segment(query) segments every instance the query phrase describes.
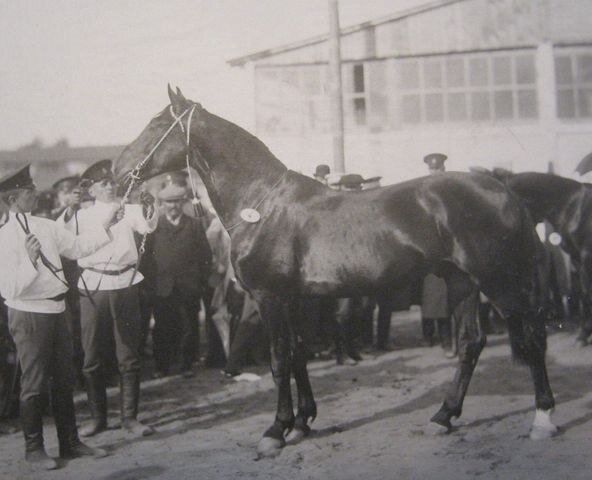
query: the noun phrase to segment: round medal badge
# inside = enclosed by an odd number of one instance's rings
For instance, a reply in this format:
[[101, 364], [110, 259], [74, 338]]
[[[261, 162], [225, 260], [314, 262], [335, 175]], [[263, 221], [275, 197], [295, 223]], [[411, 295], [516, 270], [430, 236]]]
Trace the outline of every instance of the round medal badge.
[[241, 210], [240, 215], [241, 219], [249, 223], [255, 223], [259, 221], [261, 217], [258, 211], [254, 209], [249, 208]]

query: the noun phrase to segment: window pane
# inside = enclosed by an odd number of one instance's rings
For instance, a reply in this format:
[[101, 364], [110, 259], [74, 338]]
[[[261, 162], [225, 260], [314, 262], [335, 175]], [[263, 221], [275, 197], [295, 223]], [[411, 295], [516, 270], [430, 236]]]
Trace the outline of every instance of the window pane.
[[357, 93], [361, 93], [365, 91], [364, 80], [364, 67], [361, 63], [357, 65], [354, 65], [353, 70], [353, 91]]
[[466, 97], [464, 93], [453, 93], [448, 95], [447, 99], [448, 101], [448, 115], [450, 120], [455, 121], [461, 121], [467, 119], [467, 114]]
[[462, 58], [452, 58], [446, 60], [446, 70], [447, 86], [452, 87], [459, 87], [465, 85], [464, 70], [464, 62]]
[[592, 82], [592, 55], [577, 55], [578, 75], [578, 80], [582, 82]]
[[488, 84], [488, 66], [486, 58], [474, 58], [470, 59], [469, 68], [470, 81], [470, 85], [475, 86], [483, 86]]
[[403, 95], [402, 98], [402, 118], [403, 122], [410, 123], [419, 123], [421, 118], [420, 107], [420, 95]]
[[518, 113], [520, 118], [536, 118], [538, 115], [538, 111], [536, 93], [534, 90], [524, 90], [518, 92]]
[[493, 60], [493, 69], [494, 85], [502, 85], [511, 83], [511, 66], [509, 57], [495, 57]]
[[442, 77], [441, 60], [429, 60], [424, 62], [424, 82], [426, 88], [437, 88], [442, 86]]
[[471, 94], [471, 120], [488, 120], [490, 117], [489, 96], [487, 92], [479, 92]]
[[522, 84], [533, 84], [535, 81], [535, 69], [534, 56], [530, 55], [523, 56], [519, 56], [515, 58], [516, 66], [516, 79], [517, 83]]
[[567, 56], [563, 56], [561, 57], [555, 57], [555, 66], [556, 82], [559, 84], [572, 84], [572, 67], [571, 58]]
[[356, 98], [353, 100], [354, 104], [354, 120], [356, 125], [366, 125], [366, 105], [365, 98]]
[[575, 112], [574, 91], [570, 89], [568, 90], [561, 90], [557, 92], [557, 111], [560, 118], [575, 118]]
[[425, 96], [426, 116], [426, 120], [429, 122], [434, 122], [443, 121], [444, 116], [443, 113], [443, 96], [440, 94], [429, 94]]
[[584, 117], [588, 117], [592, 116], [592, 88], [584, 88], [578, 90], [578, 99], [579, 115], [577, 116]]
[[418, 62], [406, 62], [400, 64], [400, 88], [419, 88], [419, 66]]
[[499, 91], [494, 93], [494, 104], [495, 118], [500, 119], [513, 118], [513, 110], [512, 91]]

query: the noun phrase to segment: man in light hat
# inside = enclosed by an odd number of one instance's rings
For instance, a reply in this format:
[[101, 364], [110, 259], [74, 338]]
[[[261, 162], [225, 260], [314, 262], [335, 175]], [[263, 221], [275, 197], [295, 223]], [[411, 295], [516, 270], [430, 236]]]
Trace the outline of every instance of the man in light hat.
[[[112, 230], [112, 240], [95, 253], [77, 260], [81, 270], [78, 286], [82, 293], [80, 301], [81, 317], [81, 336], [84, 353], [83, 373], [85, 378], [89, 406], [93, 417], [92, 422], [81, 430], [81, 436], [93, 436], [107, 428], [107, 405], [105, 372], [106, 360], [102, 349], [106, 332], [113, 334], [120, 377], [121, 419], [122, 427], [135, 436], [143, 436], [153, 434], [153, 429], [137, 420], [140, 385], [142, 328], [139, 301], [138, 284], [144, 277], [137, 271], [138, 253], [134, 237], [134, 231], [142, 235], [153, 232], [158, 220], [157, 209], [151, 204], [146, 210], [154, 209], [152, 215], [145, 219], [143, 205], [128, 205], [124, 207], [124, 218]], [[119, 204], [116, 198], [117, 186], [113, 178], [110, 160], [102, 160], [90, 166], [80, 178], [89, 185], [88, 192], [95, 200], [94, 206], [78, 211], [76, 205], [69, 206], [58, 220], [73, 232], [86, 233], [102, 222], [108, 212]], [[142, 194], [144, 204], [152, 203], [153, 199], [149, 194]]]
[[157, 194], [163, 205], [163, 214], [159, 217], [158, 225], [150, 240], [149, 251], [154, 259], [155, 266], [154, 289], [154, 312], [155, 322], [153, 334], [153, 351], [157, 371], [156, 376], [169, 375], [176, 351], [181, 353], [181, 367], [183, 376], [187, 378], [193, 375], [193, 362], [198, 359], [199, 339], [199, 331], [198, 316], [201, 299], [206, 289], [212, 258], [212, 253], [201, 221], [183, 213], [183, 206], [188, 197], [187, 188], [175, 182], [170, 182]]
[[91, 254], [111, 240], [111, 227], [119, 220], [118, 207], [111, 207], [97, 224], [84, 235], [76, 236], [62, 228], [52, 220], [31, 216], [36, 200], [35, 186], [29, 174], [29, 164], [0, 178], [0, 198], [9, 207], [9, 220], [0, 230], [0, 295], [5, 298], [8, 307], [9, 329], [16, 346], [18, 360], [22, 370], [20, 401], [20, 412], [25, 440], [25, 459], [36, 467], [53, 470], [58, 467], [56, 461], [47, 455], [44, 448], [42, 418], [45, 405], [42, 394], [47, 383], [51, 385], [51, 397], [61, 457], [86, 455], [105, 456], [105, 450], [91, 448], [80, 441], [77, 432], [72, 394], [72, 345], [64, 314], [64, 298], [67, 288], [59, 255], [75, 259]]

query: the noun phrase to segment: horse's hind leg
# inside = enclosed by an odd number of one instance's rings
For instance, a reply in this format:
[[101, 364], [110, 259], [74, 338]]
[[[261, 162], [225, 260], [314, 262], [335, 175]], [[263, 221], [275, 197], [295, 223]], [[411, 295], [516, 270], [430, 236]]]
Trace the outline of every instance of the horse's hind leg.
[[278, 297], [261, 292], [253, 292], [254, 297], [258, 303], [261, 317], [269, 329], [271, 344], [271, 368], [274, 380], [278, 388], [278, 398], [276, 416], [273, 424], [265, 432], [258, 446], [258, 454], [263, 457], [277, 455], [285, 444], [284, 433], [292, 429], [294, 424], [294, 416], [290, 384], [291, 375], [290, 368], [290, 349], [289, 310], [284, 303]]
[[[444, 401], [438, 412], [430, 420], [448, 429], [451, 428], [451, 418], [460, 416], [462, 412], [462, 405], [474, 370], [480, 355], [486, 343], [486, 339], [479, 326], [477, 318], [477, 312], [479, 292], [475, 286], [467, 287], [471, 289], [469, 295], [456, 306], [455, 313], [458, 319], [458, 352], [459, 362], [453, 380], [449, 387]], [[449, 283], [449, 297], [454, 294], [455, 285]]]
[[297, 443], [311, 431], [307, 421], [312, 421], [316, 418], [317, 412], [315, 401], [307, 370], [306, 359], [306, 352], [302, 330], [303, 326], [298, 312], [294, 318], [292, 335], [293, 361], [293, 365], [292, 369], [296, 384], [298, 395], [298, 406], [293, 430], [286, 437], [286, 443]]
[[536, 409], [535, 416], [530, 434], [530, 438], [534, 440], [549, 438], [557, 432], [557, 428], [551, 421], [550, 415], [555, 403], [552, 391], [549, 382], [546, 367], [545, 355], [546, 351], [546, 334], [543, 315], [530, 311], [519, 315], [514, 315], [508, 318], [508, 326], [513, 354], [516, 359], [528, 365], [535, 388], [535, 403]]

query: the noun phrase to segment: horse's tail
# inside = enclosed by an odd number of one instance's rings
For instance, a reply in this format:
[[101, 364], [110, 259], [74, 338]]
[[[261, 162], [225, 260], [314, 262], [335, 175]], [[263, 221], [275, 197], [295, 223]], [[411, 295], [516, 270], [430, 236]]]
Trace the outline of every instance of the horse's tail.
[[523, 289], [520, 310], [511, 315], [508, 319], [508, 329], [513, 359], [520, 363], [530, 364], [542, 354], [544, 356], [546, 349], [546, 330], [545, 325], [546, 313], [540, 302], [541, 297], [539, 290], [540, 286], [538, 262], [539, 248], [539, 241], [530, 212], [524, 205], [520, 204], [522, 220], [518, 233], [521, 237], [522, 249], [524, 256], [524, 270]]

